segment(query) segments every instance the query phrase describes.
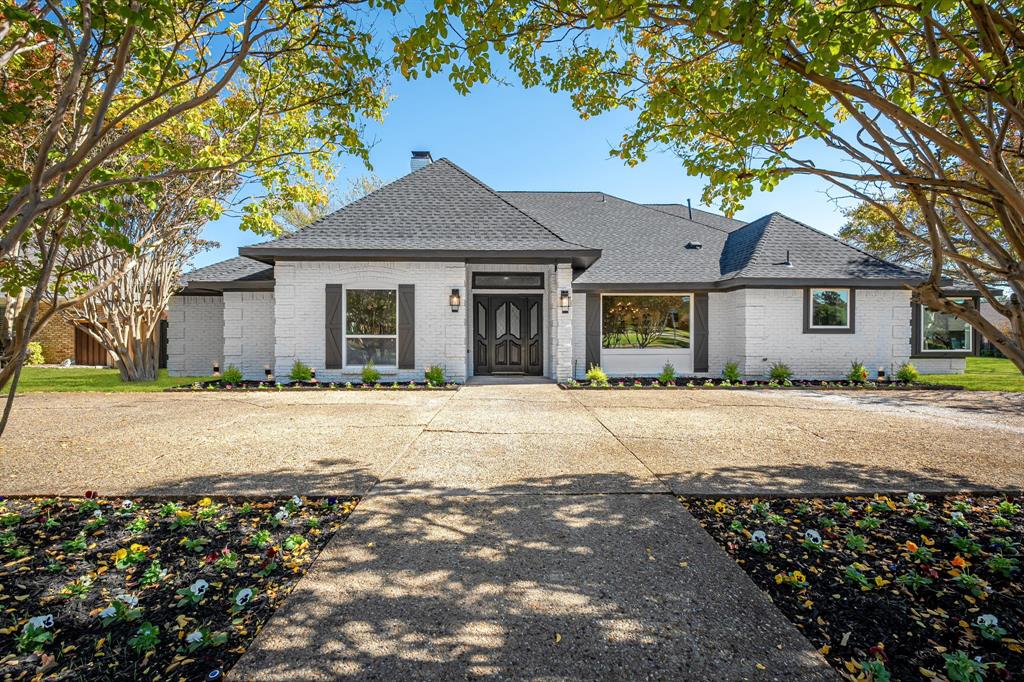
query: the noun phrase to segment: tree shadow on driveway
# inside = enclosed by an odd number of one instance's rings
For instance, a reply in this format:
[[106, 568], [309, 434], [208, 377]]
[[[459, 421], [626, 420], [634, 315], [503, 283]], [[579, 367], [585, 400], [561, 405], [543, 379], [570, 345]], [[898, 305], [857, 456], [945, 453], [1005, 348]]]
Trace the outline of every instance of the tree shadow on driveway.
[[[610, 495], [496, 495], [455, 497], [437, 494], [372, 495], [359, 506], [232, 672], [238, 679], [461, 679], [478, 677], [568, 679], [834, 679], [834, 673], [812, 647], [699, 526], [672, 495], [643, 493]], [[555, 490], [565, 482], [550, 481]]]

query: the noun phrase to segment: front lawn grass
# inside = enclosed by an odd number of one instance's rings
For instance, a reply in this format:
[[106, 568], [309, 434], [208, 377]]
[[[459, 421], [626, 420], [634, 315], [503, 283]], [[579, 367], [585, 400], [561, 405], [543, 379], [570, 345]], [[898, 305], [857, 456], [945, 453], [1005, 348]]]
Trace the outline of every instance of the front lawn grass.
[[197, 381], [208, 381], [210, 377], [170, 377], [165, 370], [160, 370], [157, 381], [145, 382], [121, 382], [119, 372], [115, 369], [75, 367], [63, 368], [41, 367], [23, 367], [18, 386], [18, 393], [47, 392], [150, 392], [161, 391], [169, 387], [190, 384]]
[[1005, 391], [1012, 392], [1024, 392], [1024, 376], [1013, 364], [1010, 360], [1003, 358], [975, 357], [968, 357], [965, 374], [922, 375], [919, 379], [920, 383], [961, 386], [968, 390]]
[[0, 658], [6, 679], [147, 680], [201, 680], [217, 678], [237, 661], [355, 506], [357, 499], [304, 499], [297, 497], [250, 502], [228, 499], [171, 502], [148, 499], [11, 499], [0, 502], [0, 636]]
[[727, 498], [716, 500], [684, 498], [683, 503], [711, 535], [846, 680], [945, 680], [968, 682], [1014, 678], [1024, 667], [1024, 584], [1022, 577], [1024, 523], [1023, 498], [988, 495], [929, 497], [911, 494], [904, 496], [877, 496], [773, 499]]

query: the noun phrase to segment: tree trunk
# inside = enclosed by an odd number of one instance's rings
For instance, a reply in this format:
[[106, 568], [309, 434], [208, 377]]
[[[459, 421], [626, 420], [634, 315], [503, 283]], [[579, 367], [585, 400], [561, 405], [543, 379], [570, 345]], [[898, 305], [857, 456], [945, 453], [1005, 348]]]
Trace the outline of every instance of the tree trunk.
[[135, 382], [154, 381], [158, 378], [157, 345], [154, 332], [155, 327], [150, 327], [145, 338], [133, 340], [130, 351], [126, 353], [117, 353], [118, 364], [122, 381], [129, 382]]

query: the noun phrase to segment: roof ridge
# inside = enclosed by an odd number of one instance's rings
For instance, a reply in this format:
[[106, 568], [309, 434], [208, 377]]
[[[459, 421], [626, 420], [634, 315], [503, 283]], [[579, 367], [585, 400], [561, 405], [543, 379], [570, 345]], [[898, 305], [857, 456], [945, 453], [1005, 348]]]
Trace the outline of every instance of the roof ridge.
[[[644, 204], [635, 204], [649, 210], [650, 210], [682, 220], [686, 220], [710, 229], [716, 230], [725, 234], [730, 234], [731, 231], [721, 228], [690, 218], [683, 218], [667, 211], [662, 210], [652, 205]], [[680, 204], [660, 204], [663, 205], [678, 205], [683, 206]]]
[[[722, 281], [727, 280], [737, 279], [754, 261], [757, 256], [760, 252], [763, 242], [761, 238], [759, 238], [753, 250], [743, 265]], [[760, 217], [743, 225], [735, 230], [729, 232], [730, 236], [737, 235], [745, 229], [765, 221], [765, 224], [762, 230], [762, 238], [771, 220], [774, 212]], [[723, 255], [728, 244], [728, 240], [723, 250]]]
[[563, 243], [586, 249], [592, 249], [593, 247], [570, 241], [564, 238], [518, 207], [513, 204], [503, 197], [495, 190], [471, 174], [467, 171], [445, 157], [443, 157], [437, 162], [445, 162], [469, 179], [477, 184], [505, 204], [528, 219]]
[[859, 252], [866, 256], [883, 264], [899, 268], [915, 275], [923, 273], [899, 264], [891, 262], [868, 252], [861, 248], [848, 243], [833, 235], [827, 233], [777, 211], [769, 215], [778, 216], [815, 233], [826, 237], [842, 245]]

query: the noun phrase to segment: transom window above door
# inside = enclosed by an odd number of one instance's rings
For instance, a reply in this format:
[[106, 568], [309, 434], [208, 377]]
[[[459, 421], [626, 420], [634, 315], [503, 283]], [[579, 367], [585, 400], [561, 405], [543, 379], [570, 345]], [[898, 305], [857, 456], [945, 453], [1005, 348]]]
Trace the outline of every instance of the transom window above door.
[[542, 289], [544, 285], [544, 273], [493, 272], [477, 272], [472, 274], [472, 285], [474, 289]]
[[350, 289], [345, 289], [345, 348], [347, 365], [364, 365], [371, 361], [376, 365], [393, 366], [397, 365], [398, 321], [397, 290], [392, 289]]
[[604, 295], [602, 299], [602, 348], [607, 349], [690, 349], [691, 299], [690, 295]]

